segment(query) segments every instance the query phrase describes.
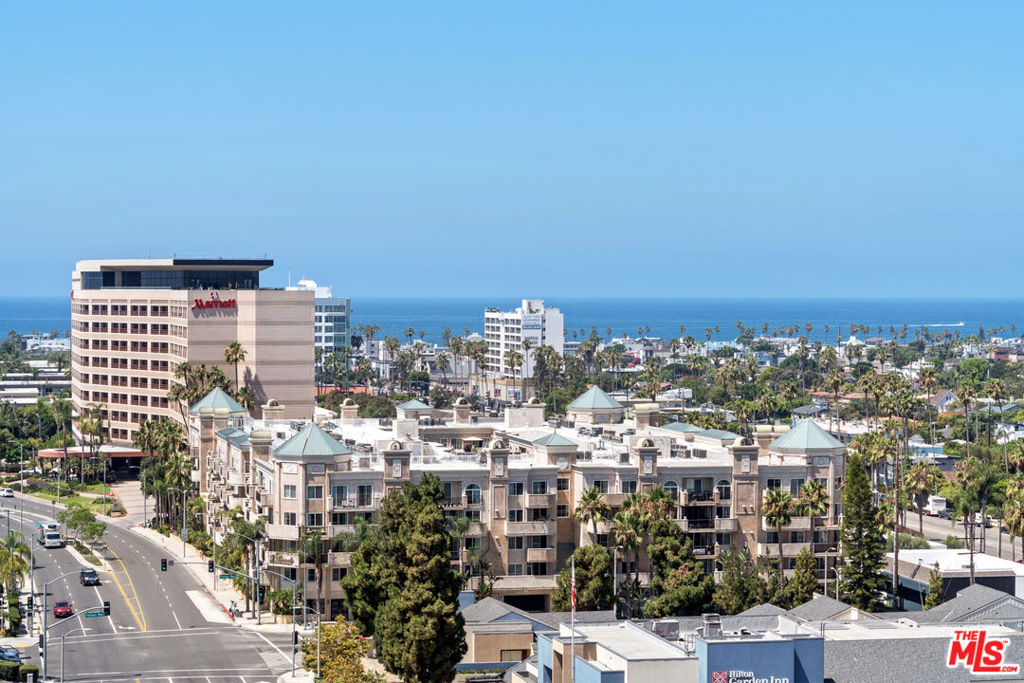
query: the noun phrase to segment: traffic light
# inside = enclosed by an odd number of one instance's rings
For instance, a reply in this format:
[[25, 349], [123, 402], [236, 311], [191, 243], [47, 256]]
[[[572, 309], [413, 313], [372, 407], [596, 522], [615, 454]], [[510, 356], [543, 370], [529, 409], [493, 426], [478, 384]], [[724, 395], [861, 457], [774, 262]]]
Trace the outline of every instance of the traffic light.
[[258, 600], [261, 604], [265, 601], [266, 586], [260, 585], [258, 588]]
[[211, 560], [208, 560], [208, 572], [212, 574], [215, 570], [214, 562], [211, 558]]
[[165, 558], [161, 558], [160, 564], [161, 568], [161, 571], [167, 571], [167, 559]]
[[299, 641], [299, 635], [297, 631], [293, 631], [293, 645], [298, 645]]
[[30, 594], [27, 597], [27, 605], [30, 611], [33, 607], [33, 596], [34, 595]]
[[110, 606], [110, 602], [108, 601], [104, 601], [103, 606], [103, 611], [105, 616], [110, 616], [111, 612]]

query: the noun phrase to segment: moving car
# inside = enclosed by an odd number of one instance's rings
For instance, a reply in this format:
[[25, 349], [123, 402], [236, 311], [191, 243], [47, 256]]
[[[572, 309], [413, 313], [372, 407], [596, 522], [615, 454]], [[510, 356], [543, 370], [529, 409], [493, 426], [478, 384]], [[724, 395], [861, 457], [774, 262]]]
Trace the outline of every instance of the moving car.
[[68, 601], [57, 601], [53, 607], [53, 616], [59, 618], [72, 616], [73, 612], [72, 603]]
[[17, 663], [21, 663], [21, 653], [15, 648], [7, 646], [0, 646], [0, 661], [4, 661]]
[[943, 519], [952, 519], [953, 515], [951, 510], [953, 509], [947, 508], [940, 511], [937, 516]]
[[14, 497], [14, 493], [13, 489], [9, 488], [0, 488], [0, 497]]
[[80, 572], [80, 583], [85, 586], [96, 585], [100, 585], [100, 580], [97, 571], [91, 568], [83, 568]]

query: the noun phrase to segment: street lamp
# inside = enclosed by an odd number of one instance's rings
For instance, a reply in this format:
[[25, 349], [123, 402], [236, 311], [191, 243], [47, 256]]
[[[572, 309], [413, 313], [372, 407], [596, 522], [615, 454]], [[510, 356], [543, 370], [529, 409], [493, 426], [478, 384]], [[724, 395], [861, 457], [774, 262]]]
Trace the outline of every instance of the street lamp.
[[61, 656], [60, 677], [59, 679], [60, 683], [64, 683], [65, 659], [65, 638], [72, 633], [80, 631], [84, 634], [93, 630], [92, 629], [82, 628], [75, 628], [77, 629], [72, 629], [66, 632], [61, 635]]
[[182, 539], [183, 549], [182, 554], [183, 558], [187, 556], [186, 547], [186, 541], [187, 533], [185, 528], [186, 516], [185, 508], [186, 504], [186, 490], [184, 487], [180, 488], [176, 487], [170, 487], [167, 491], [179, 491], [182, 493], [181, 524], [179, 530]]
[[269, 574], [277, 576], [283, 581], [290, 581], [292, 584], [292, 609], [291, 613], [292, 617], [292, 645], [291, 660], [292, 668], [291, 675], [294, 679], [295, 673], [295, 661], [296, 639], [295, 612], [297, 608], [296, 604], [297, 586], [297, 578], [289, 579], [281, 573], [271, 570], [264, 570]]
[[[828, 575], [829, 567], [828, 561], [829, 557], [829, 553], [833, 552], [837, 552], [837, 548], [834, 546], [829, 548], [824, 551], [825, 559], [825, 594], [827, 598]], [[835, 596], [838, 601], [838, 585], [837, 583]], [[838, 553], [836, 556], [836, 563], [838, 560]], [[835, 561], [832, 566], [835, 567]]]
[[233, 534], [252, 542], [255, 564], [255, 578], [256, 588], [253, 612], [258, 624], [261, 624], [262, 609], [259, 603], [259, 593], [258, 589], [260, 584], [259, 580], [261, 568], [260, 570], [259, 542], [254, 539], [231, 529], [227, 529], [224, 534]]

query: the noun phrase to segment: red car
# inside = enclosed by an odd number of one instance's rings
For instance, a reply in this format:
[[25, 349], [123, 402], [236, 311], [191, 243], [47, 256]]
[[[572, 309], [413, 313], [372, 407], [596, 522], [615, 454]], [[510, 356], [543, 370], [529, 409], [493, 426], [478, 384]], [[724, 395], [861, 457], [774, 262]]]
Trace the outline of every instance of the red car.
[[53, 607], [53, 615], [58, 618], [71, 616], [73, 614], [72, 603], [68, 601], [57, 601]]

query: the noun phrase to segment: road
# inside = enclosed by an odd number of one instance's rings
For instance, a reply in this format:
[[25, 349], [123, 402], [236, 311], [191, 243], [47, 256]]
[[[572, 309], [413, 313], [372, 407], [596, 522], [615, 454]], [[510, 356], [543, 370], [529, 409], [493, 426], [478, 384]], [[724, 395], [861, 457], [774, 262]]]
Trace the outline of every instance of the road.
[[[65, 680], [70, 681], [202, 683], [255, 683], [272, 680], [289, 668], [287, 636], [266, 634], [244, 630], [232, 625], [184, 567], [170, 564], [166, 572], [160, 571], [161, 548], [115, 523], [108, 524], [104, 556], [113, 568], [113, 573], [100, 569], [101, 586], [81, 586], [78, 574], [83, 565], [66, 549], [44, 549], [31, 538], [37, 519], [50, 519], [54, 511], [49, 503], [24, 498], [24, 532], [35, 549], [35, 569], [33, 575], [38, 616], [43, 584], [48, 583], [48, 674], [55, 679], [61, 672], [61, 635], [67, 633], [65, 645]], [[10, 523], [15, 531], [21, 530], [21, 498], [2, 499], [3, 506], [17, 508], [10, 512]], [[71, 600], [75, 616], [55, 621], [51, 607], [56, 600]], [[101, 605], [109, 600], [112, 614], [108, 617], [84, 617], [84, 611]], [[28, 658], [38, 664], [38, 649], [35, 645], [23, 649]], [[0, 526], [6, 534], [7, 512], [0, 509]]]
[[[962, 524], [953, 524], [948, 520], [935, 517], [924, 516], [923, 521], [924, 534], [930, 540], [944, 541], [949, 534], [964, 539], [964, 528]], [[984, 530], [986, 552], [994, 556], [998, 555], [1007, 559], [1011, 559], [1010, 537], [1006, 532], [1002, 533], [1001, 553], [998, 552], [1000, 545], [1000, 532], [996, 525]], [[917, 514], [912, 514], [907, 517], [907, 527], [914, 530], [919, 529]], [[981, 548], [982, 527], [976, 527], [975, 550], [980, 552]], [[1016, 538], [1014, 544], [1016, 549], [1015, 558], [1021, 559], [1021, 538]]]

